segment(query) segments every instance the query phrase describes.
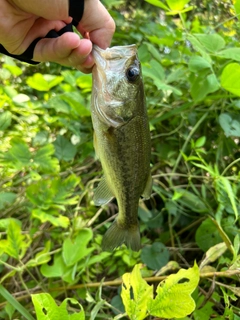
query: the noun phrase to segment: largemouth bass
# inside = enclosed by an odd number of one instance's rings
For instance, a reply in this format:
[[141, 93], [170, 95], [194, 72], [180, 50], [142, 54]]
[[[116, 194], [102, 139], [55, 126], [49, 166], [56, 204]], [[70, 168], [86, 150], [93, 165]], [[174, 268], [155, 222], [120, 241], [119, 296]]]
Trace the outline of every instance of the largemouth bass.
[[119, 212], [116, 219], [107, 231], [103, 238], [102, 246], [104, 250], [110, 251], [124, 243], [133, 250], [137, 251], [141, 248], [138, 218], [138, 206], [140, 197], [149, 198], [151, 194], [152, 184], [152, 179], [150, 173], [150, 136], [143, 83], [140, 63], [137, 56], [137, 50], [135, 45], [117, 46], [103, 50], [96, 46], [93, 49], [93, 55], [95, 62], [93, 73], [92, 108], [92, 119], [94, 130], [94, 146], [103, 168], [104, 176], [95, 191], [94, 200], [95, 205], [102, 205], [107, 203], [115, 197], [117, 200]]

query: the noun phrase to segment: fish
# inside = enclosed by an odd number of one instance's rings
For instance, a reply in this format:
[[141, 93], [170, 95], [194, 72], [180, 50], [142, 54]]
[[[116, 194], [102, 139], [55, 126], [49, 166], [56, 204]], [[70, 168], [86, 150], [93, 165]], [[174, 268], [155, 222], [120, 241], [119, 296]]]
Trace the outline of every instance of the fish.
[[115, 197], [118, 205], [118, 215], [103, 237], [102, 244], [103, 251], [111, 251], [123, 244], [135, 251], [141, 250], [141, 245], [138, 216], [139, 198], [150, 199], [152, 188], [152, 179], [150, 171], [150, 160], [151, 150], [149, 126], [141, 67], [137, 54], [137, 47], [134, 45], [116, 46], [103, 50], [94, 44], [92, 52], [95, 64], [92, 73], [93, 81], [92, 90], [91, 113], [94, 132], [94, 146], [96, 154], [100, 160], [104, 176], [95, 190], [93, 199], [96, 206], [101, 206], [108, 203]]

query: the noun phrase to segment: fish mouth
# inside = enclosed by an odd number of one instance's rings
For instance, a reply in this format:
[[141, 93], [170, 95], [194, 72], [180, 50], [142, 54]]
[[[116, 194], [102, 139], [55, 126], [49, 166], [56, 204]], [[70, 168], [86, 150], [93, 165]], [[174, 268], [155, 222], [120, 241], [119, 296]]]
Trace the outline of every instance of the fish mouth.
[[96, 45], [93, 45], [93, 49], [92, 52], [94, 60], [98, 67], [103, 67], [106, 65], [106, 61], [111, 60], [120, 60], [120, 59], [133, 56], [137, 54], [137, 48], [135, 44], [130, 44], [132, 45], [120, 46], [115, 46], [110, 48], [104, 49], [106, 50], [102, 49]]

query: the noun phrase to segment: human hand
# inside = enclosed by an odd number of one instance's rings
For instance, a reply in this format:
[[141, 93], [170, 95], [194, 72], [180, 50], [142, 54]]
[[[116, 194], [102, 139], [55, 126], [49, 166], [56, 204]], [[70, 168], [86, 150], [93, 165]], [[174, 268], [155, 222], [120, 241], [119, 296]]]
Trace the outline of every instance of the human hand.
[[[94, 62], [91, 54], [93, 42], [103, 49], [109, 47], [115, 28], [115, 24], [108, 12], [99, 0], [85, 0], [85, 7], [82, 19], [77, 27], [82, 36], [89, 35], [89, 39], [82, 39], [75, 33], [71, 32], [67, 32], [56, 38], [45, 38], [40, 40], [36, 45], [33, 55], [33, 60], [40, 62], [47, 61], [56, 62], [63, 65], [74, 67], [86, 73], [90, 73]], [[69, 15], [68, 0], [35, 0], [27, 0], [23, 1], [19, 0], [0, 0], [1, 9], [0, 14], [0, 28], [6, 32], [0, 32], [0, 42], [10, 54], [21, 55], [37, 37], [45, 37], [48, 32], [53, 29], [57, 31], [61, 30], [67, 24], [71, 23], [72, 19]]]

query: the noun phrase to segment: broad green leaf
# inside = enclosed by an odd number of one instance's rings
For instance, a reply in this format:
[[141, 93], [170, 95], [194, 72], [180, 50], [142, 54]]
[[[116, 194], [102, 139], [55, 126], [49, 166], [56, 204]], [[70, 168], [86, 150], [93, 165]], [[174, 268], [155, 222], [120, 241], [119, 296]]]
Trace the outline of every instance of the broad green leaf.
[[68, 140], [64, 137], [60, 135], [59, 135], [53, 144], [55, 148], [55, 153], [56, 157], [60, 160], [70, 161], [73, 160], [76, 154], [77, 150], [76, 146], [75, 146]]
[[[83, 320], [85, 319], [85, 315], [82, 307], [78, 302], [78, 301], [72, 298], [67, 298], [62, 302], [60, 306], [57, 305], [51, 295], [47, 293], [41, 293], [39, 294], [35, 294], [31, 295], [33, 304], [36, 312], [37, 318], [37, 320], [55, 320], [59, 319], [64, 320]], [[69, 314], [67, 310], [67, 303], [69, 302], [72, 304], [77, 306], [81, 311], [77, 313]]]
[[168, 263], [169, 259], [169, 252], [165, 246], [165, 245], [159, 242], [156, 242], [151, 245], [148, 245], [143, 248], [141, 254], [141, 258], [142, 262], [146, 264], [150, 269], [157, 270], [159, 269]]
[[224, 131], [224, 132], [227, 137], [231, 136], [236, 137], [240, 137], [240, 115], [231, 113], [222, 113], [219, 117], [219, 121], [220, 125]]
[[72, 239], [69, 237], [64, 240], [63, 245], [63, 249], [62, 253], [64, 261], [65, 262], [67, 266], [69, 266], [73, 265], [86, 256], [95, 248], [87, 248], [88, 242], [92, 239], [93, 235], [92, 230], [90, 229], [83, 229], [78, 231], [78, 236], [77, 234], [76, 238]]
[[156, 0], [144, 0], [147, 2], [153, 5], [161, 8], [167, 11], [169, 11], [169, 9], [162, 1]]
[[214, 74], [211, 74], [206, 77], [202, 78], [201, 76], [200, 78], [196, 77], [195, 80], [192, 85], [191, 90], [191, 94], [193, 98], [196, 102], [203, 100], [209, 93], [212, 93], [218, 90], [220, 86], [216, 77]]
[[155, 299], [148, 301], [148, 310], [150, 314], [157, 317], [166, 318], [179, 318], [184, 317], [191, 313], [195, 310], [195, 302], [191, 295], [196, 288], [200, 279], [199, 270], [196, 262], [193, 267], [186, 270], [180, 269], [177, 274], [172, 274], [164, 281], [159, 284], [156, 291], [157, 295]]
[[11, 205], [14, 203], [17, 197], [17, 194], [10, 192], [0, 192], [0, 210], [2, 210]]
[[176, 11], [182, 11], [184, 8], [186, 4], [190, 2], [190, 0], [166, 0], [167, 3], [171, 10]]
[[199, 71], [200, 70], [210, 68], [211, 70], [211, 63], [202, 57], [200, 56], [194, 56], [190, 58], [188, 66], [190, 71], [195, 72]]
[[53, 87], [62, 82], [63, 78], [62, 76], [47, 75], [43, 75], [39, 73], [35, 73], [34, 75], [27, 78], [26, 82], [30, 87], [39, 91], [48, 91]]
[[182, 14], [190, 11], [194, 9], [196, 7], [192, 6], [190, 6], [186, 8], [181, 10], [182, 11], [177, 10], [173, 10], [169, 12], [166, 12], [166, 15], [176, 15], [180, 13]]
[[197, 245], [205, 252], [211, 248], [212, 247], [222, 242], [222, 239], [216, 226], [211, 219], [206, 219], [206, 220], [202, 222], [202, 223], [197, 230], [195, 238]]
[[33, 158], [34, 162], [33, 163], [34, 167], [45, 173], [54, 172], [58, 172], [59, 170], [59, 164], [58, 160], [54, 157], [53, 157], [55, 150], [53, 145], [52, 144], [48, 144], [37, 150]]
[[54, 255], [53, 262], [51, 265], [47, 264], [43, 264], [40, 269], [41, 272], [43, 276], [47, 278], [58, 277], [62, 278], [65, 273], [66, 273], [68, 269], [64, 262], [61, 254], [59, 253]]
[[0, 114], [0, 131], [4, 131], [5, 130], [10, 126], [12, 118], [12, 113], [10, 111], [6, 111]]
[[32, 217], [33, 217], [40, 220], [42, 223], [49, 222], [53, 225], [57, 227], [67, 228], [68, 227], [70, 222], [68, 217], [62, 215], [56, 216], [56, 212], [57, 214], [58, 212], [52, 210], [44, 211], [40, 209], [35, 209], [33, 210], [32, 211]]
[[123, 283], [122, 288], [121, 295], [126, 312], [130, 319], [131, 320], [140, 320], [144, 319], [147, 315], [147, 308], [148, 302], [153, 299], [153, 287], [147, 284], [147, 283], [142, 277], [140, 271], [140, 266], [138, 263], [133, 269], [132, 273], [125, 273], [122, 277]]
[[3, 67], [8, 70], [9, 70], [11, 74], [15, 76], [19, 76], [23, 74], [21, 73], [23, 73], [21, 68], [15, 65], [10, 65], [4, 64]]
[[84, 92], [90, 92], [92, 88], [92, 76], [90, 75], [82, 75], [76, 79], [76, 83], [83, 91]]
[[234, 60], [236, 61], [240, 61], [240, 48], [229, 48], [225, 49], [217, 53], [217, 57], [218, 56], [222, 58]]
[[225, 41], [220, 35], [216, 34], [207, 34], [209, 35], [203, 34], [195, 34], [195, 35], [200, 42], [206, 49], [212, 53], [214, 53], [224, 48], [225, 46]]
[[229, 63], [223, 70], [221, 76], [221, 84], [223, 88], [232, 93], [238, 96], [240, 96], [240, 65], [237, 63]]
[[212, 63], [212, 60], [210, 56], [207, 52], [205, 47], [203, 45], [194, 35], [188, 34], [187, 37], [188, 39], [191, 43], [194, 49], [199, 52], [204, 59], [210, 63]]

